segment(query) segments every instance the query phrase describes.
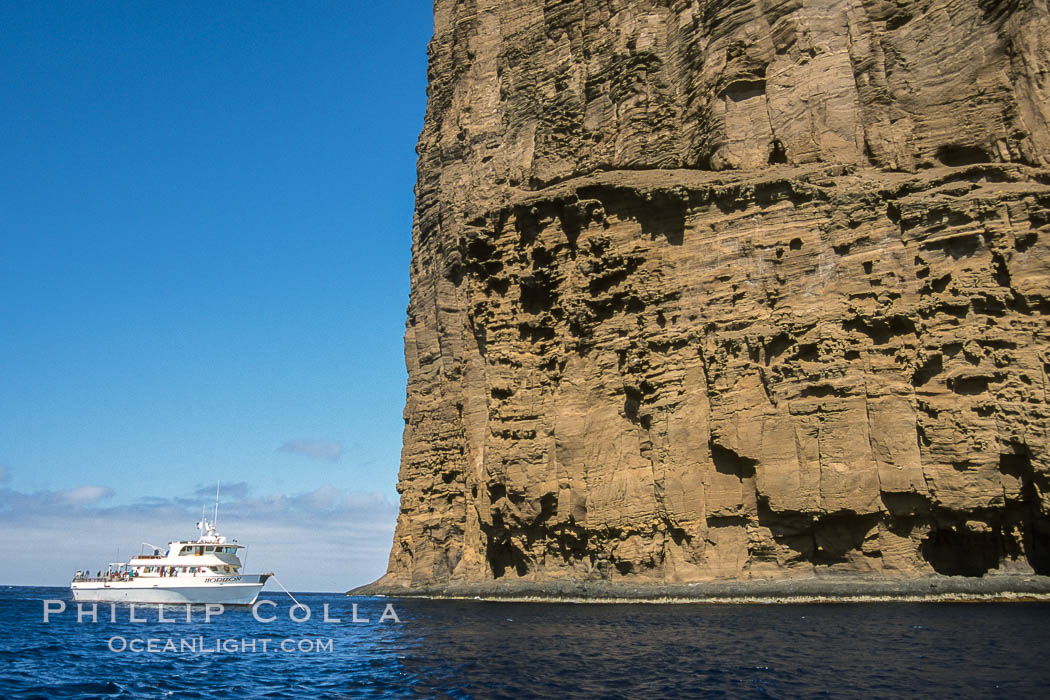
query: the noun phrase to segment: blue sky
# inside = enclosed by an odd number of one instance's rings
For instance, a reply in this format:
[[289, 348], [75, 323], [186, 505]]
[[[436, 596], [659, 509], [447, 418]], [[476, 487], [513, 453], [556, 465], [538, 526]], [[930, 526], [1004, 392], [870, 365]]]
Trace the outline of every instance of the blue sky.
[[[64, 544], [107, 562], [117, 546], [137, 546], [141, 539], [191, 536], [201, 490], [219, 479], [234, 485], [223, 511], [248, 531], [236, 532], [285, 583], [302, 589], [335, 590], [382, 574], [394, 521], [405, 384], [402, 338], [407, 299], [416, 140], [425, 108], [426, 45], [433, 28], [430, 2], [394, 0], [385, 2], [0, 3], [0, 212], [0, 528], [44, 539], [69, 528]], [[332, 539], [337, 561], [324, 582], [299, 573], [291, 542], [306, 523], [335, 530], [353, 522], [356, 530]], [[9, 551], [0, 583], [61, 584], [85, 562], [44, 561]], [[266, 544], [250, 531], [265, 529], [275, 555], [266, 561]], [[158, 524], [183, 529], [158, 534]]]

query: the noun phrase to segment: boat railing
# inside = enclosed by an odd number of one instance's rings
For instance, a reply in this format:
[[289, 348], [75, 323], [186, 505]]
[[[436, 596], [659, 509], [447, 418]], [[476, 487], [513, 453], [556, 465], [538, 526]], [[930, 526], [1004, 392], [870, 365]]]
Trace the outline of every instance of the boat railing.
[[74, 576], [72, 580], [74, 582], [106, 582], [129, 581], [138, 577], [130, 574], [112, 574], [100, 577], [94, 576], [83, 576], [85, 575]]

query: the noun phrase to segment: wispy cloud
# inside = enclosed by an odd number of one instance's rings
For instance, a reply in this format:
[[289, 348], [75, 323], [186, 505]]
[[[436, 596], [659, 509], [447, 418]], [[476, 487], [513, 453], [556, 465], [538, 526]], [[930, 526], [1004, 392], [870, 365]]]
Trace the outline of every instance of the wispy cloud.
[[66, 505], [83, 506], [87, 506], [94, 505], [105, 499], [112, 497], [113, 491], [107, 487], [95, 485], [87, 485], [66, 490], [60, 491], [55, 493], [56, 500]]
[[319, 439], [297, 439], [286, 442], [276, 451], [304, 456], [312, 459], [333, 462], [338, 461], [343, 453], [343, 447], [338, 441]]
[[[219, 484], [220, 498], [225, 499], [243, 499], [247, 497], [250, 489], [248, 482], [223, 482]], [[195, 491], [193, 495], [199, 499], [203, 498], [210, 502], [215, 497], [216, 489], [216, 483], [199, 486]]]

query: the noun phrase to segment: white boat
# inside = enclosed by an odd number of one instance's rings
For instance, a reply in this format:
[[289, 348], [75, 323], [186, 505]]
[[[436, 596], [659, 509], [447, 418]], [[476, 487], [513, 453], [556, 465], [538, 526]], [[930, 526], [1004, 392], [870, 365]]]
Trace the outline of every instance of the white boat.
[[214, 523], [208, 523], [202, 514], [198, 539], [169, 542], [165, 555], [152, 545], [153, 553], [134, 556], [126, 562], [111, 563], [105, 571], [100, 571], [93, 577], [87, 572], [77, 571], [71, 584], [74, 601], [173, 604], [197, 604], [252, 605], [272, 573], [244, 574], [238, 552], [243, 546], [218, 534]]

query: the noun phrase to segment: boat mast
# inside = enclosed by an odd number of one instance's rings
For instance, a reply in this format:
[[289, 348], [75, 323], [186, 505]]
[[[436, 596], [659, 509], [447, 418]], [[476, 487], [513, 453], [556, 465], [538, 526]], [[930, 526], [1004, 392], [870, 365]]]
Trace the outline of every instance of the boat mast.
[[219, 487], [220, 483], [217, 479], [215, 506], [212, 527], [217, 529], [217, 515], [219, 503]]

